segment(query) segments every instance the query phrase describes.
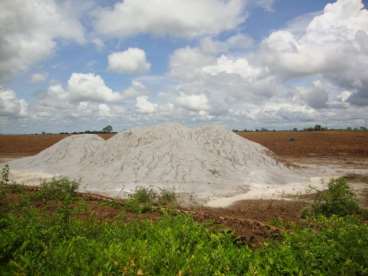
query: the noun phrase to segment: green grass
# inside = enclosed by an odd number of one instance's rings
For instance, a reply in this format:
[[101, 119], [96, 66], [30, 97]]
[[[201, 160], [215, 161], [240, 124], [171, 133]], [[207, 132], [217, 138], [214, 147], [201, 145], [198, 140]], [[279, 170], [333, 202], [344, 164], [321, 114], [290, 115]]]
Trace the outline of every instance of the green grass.
[[[39, 208], [34, 208], [31, 201], [36, 199], [26, 193], [18, 193], [23, 198], [18, 203], [6, 206], [0, 213], [0, 275], [368, 275], [368, 225], [362, 222], [358, 216], [354, 217], [339, 211], [338, 215], [327, 212], [328, 216], [323, 216], [316, 212], [301, 224], [290, 227], [284, 232], [281, 241], [270, 240], [256, 250], [236, 243], [236, 237], [229, 232], [217, 232], [207, 225], [196, 222], [190, 216], [173, 214], [164, 215], [157, 221], [137, 221], [126, 223], [120, 217], [108, 222], [99, 220], [92, 216], [80, 220], [75, 214], [81, 210], [85, 210], [87, 203], [75, 197], [75, 184], [65, 179], [60, 182], [54, 181], [43, 186], [38, 193], [37, 200], [48, 204], [48, 200], [58, 201], [57, 209], [51, 213]], [[149, 190], [139, 189], [127, 202], [137, 204], [139, 213], [145, 205], [151, 208], [160, 208], [161, 203], [165, 205], [174, 201], [172, 193], [158, 195]], [[328, 192], [343, 196], [347, 194], [342, 183], [334, 181]], [[128, 211], [133, 207], [129, 204], [119, 203], [117, 208]], [[274, 223], [282, 227], [286, 223], [275, 219]], [[320, 201], [325, 204], [331, 201]]]

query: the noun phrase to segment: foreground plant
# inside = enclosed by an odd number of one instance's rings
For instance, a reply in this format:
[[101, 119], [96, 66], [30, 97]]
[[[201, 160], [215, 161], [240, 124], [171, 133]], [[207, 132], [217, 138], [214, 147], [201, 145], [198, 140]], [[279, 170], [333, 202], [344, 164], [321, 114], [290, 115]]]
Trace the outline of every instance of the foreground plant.
[[36, 194], [36, 198], [41, 199], [46, 201], [49, 200], [63, 200], [69, 198], [73, 198], [75, 195], [79, 185], [77, 182], [70, 180], [67, 178], [63, 178], [59, 179], [53, 179], [49, 181], [47, 181], [41, 184], [40, 188], [37, 192]]
[[327, 191], [318, 192], [311, 207], [304, 212], [304, 216], [316, 216], [321, 215], [329, 217], [333, 215], [342, 216], [356, 215], [360, 215], [365, 212], [360, 208], [358, 201], [354, 194], [350, 189], [345, 178], [337, 178], [339, 179], [334, 179], [329, 182]]

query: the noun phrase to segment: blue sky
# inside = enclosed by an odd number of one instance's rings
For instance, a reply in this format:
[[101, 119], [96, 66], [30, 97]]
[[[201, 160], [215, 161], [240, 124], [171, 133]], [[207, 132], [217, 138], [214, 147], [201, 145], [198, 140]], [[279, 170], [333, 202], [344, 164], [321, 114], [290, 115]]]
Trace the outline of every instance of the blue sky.
[[0, 3], [0, 30], [2, 47], [0, 51], [0, 133], [11, 132], [22, 133], [42, 131], [62, 131], [98, 129], [109, 123], [119, 130], [131, 127], [170, 121], [177, 121], [189, 125], [220, 123], [228, 127], [249, 128], [261, 127], [276, 128], [302, 127], [320, 123], [330, 126], [367, 126], [368, 86], [368, 17], [366, 1], [358, 0], [320, 1], [258, 0], [171, 0], [153, 0], [150, 7], [145, 0], [105, 1], [76, 1], [30, 0], [24, 5], [19, 1], [5, 0]]

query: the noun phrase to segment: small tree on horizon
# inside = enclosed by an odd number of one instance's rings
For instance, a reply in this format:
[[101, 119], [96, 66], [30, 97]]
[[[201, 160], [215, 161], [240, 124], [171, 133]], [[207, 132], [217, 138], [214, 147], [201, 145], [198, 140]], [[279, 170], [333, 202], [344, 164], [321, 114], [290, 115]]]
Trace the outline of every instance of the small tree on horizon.
[[109, 133], [111, 133], [113, 130], [112, 126], [110, 125], [107, 126], [102, 129], [102, 132]]

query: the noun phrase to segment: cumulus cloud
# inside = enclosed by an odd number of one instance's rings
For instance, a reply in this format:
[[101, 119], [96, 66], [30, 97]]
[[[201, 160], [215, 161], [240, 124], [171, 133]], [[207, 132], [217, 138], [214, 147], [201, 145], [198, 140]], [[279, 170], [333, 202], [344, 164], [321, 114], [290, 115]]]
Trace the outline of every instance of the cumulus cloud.
[[0, 88], [0, 118], [1, 116], [10, 117], [22, 117], [27, 115], [27, 111], [28, 105], [26, 101], [22, 99], [18, 99], [15, 92], [12, 90], [8, 90], [1, 87]]
[[112, 53], [108, 57], [108, 69], [113, 72], [120, 73], [135, 74], [139, 74], [147, 72], [150, 69], [151, 65], [147, 60], [145, 51], [141, 49], [137, 48], [130, 48], [125, 51]]
[[[280, 126], [301, 127], [317, 123], [340, 125], [345, 122], [361, 124], [368, 109], [368, 14], [361, 0], [341, 0], [325, 6], [324, 10], [297, 18], [284, 28], [273, 31], [261, 41], [256, 43], [252, 38], [236, 29], [245, 19], [244, 13], [234, 8], [244, 9], [244, 1], [219, 0], [191, 1], [153, 1], [157, 10], [142, 0], [126, 0], [96, 12], [96, 25], [100, 33], [114, 37], [124, 37], [144, 33], [161, 36], [174, 36], [194, 38], [188, 46], [174, 50], [169, 59], [168, 69], [165, 74], [136, 77], [128, 88], [122, 91], [113, 91], [99, 75], [75, 73], [64, 86], [55, 84], [39, 97], [37, 104], [30, 106], [31, 113], [40, 118], [53, 118], [59, 114], [66, 118], [105, 118], [113, 120], [124, 116], [124, 121], [133, 124], [150, 123], [168, 120], [191, 122], [210, 120], [222, 122], [233, 127], [275, 127]], [[113, 72], [131, 74], [141, 74], [147, 72], [150, 66], [143, 50], [133, 53], [129, 50], [113, 53], [108, 58], [108, 69]], [[273, 1], [249, 1], [271, 11]], [[216, 35], [231, 28], [232, 32]], [[191, 15], [184, 19], [182, 14]], [[211, 16], [204, 17], [199, 15], [204, 14]]]
[[69, 6], [60, 1], [48, 0], [18, 1], [20, 0], [1, 0], [0, 7], [1, 12], [0, 19], [0, 81], [4, 81], [17, 72], [27, 69], [31, 65], [41, 60], [50, 55], [56, 46], [56, 39], [63, 39], [75, 41], [81, 43], [85, 40], [83, 28], [78, 20], [70, 10]]
[[305, 27], [304, 31], [298, 30], [299, 31], [285, 29], [273, 32], [268, 38], [263, 41], [259, 55], [265, 65], [269, 67], [272, 72], [281, 76], [286, 79], [297, 78], [320, 74], [343, 87], [355, 90], [357, 94], [363, 95], [368, 81], [367, 75], [368, 57], [368, 52], [366, 47], [368, 35], [368, 11], [364, 7], [362, 0], [338, 0], [337, 2], [326, 5], [322, 13], [313, 17]]
[[32, 74], [31, 78], [31, 82], [34, 83], [44, 82], [47, 78], [46, 74], [42, 73], [35, 73], [33, 74]]
[[84, 101], [107, 102], [113, 102], [117, 101], [121, 98], [121, 94], [114, 92], [108, 87], [106, 85], [103, 79], [98, 75], [90, 73], [86, 74], [78, 73], [73, 73], [70, 78], [68, 82], [68, 93], [71, 101], [75, 101], [79, 102]]
[[255, 80], [261, 73], [261, 69], [251, 66], [246, 58], [230, 58], [224, 55], [218, 58], [216, 64], [203, 67], [202, 71], [208, 74], [215, 76], [221, 73], [232, 74], [236, 74], [249, 81]]
[[246, 1], [242, 0], [184, 0], [151, 0], [148, 5], [146, 0], [126, 0], [117, 2], [114, 6], [101, 9], [95, 12], [95, 26], [97, 31], [102, 34], [112, 37], [125, 37], [145, 33], [161, 36], [169, 36], [191, 38], [211, 34], [216, 34], [233, 29], [245, 21], [246, 17], [245, 7]]
[[202, 112], [207, 112], [209, 109], [209, 105], [207, 96], [204, 94], [193, 95], [189, 95], [181, 94], [181, 95], [177, 97], [176, 101], [178, 105], [182, 107], [192, 111]]
[[138, 112], [146, 114], [150, 114], [156, 112], [157, 108], [157, 104], [151, 103], [148, 98], [147, 96], [140, 96], [136, 98], [136, 108]]

